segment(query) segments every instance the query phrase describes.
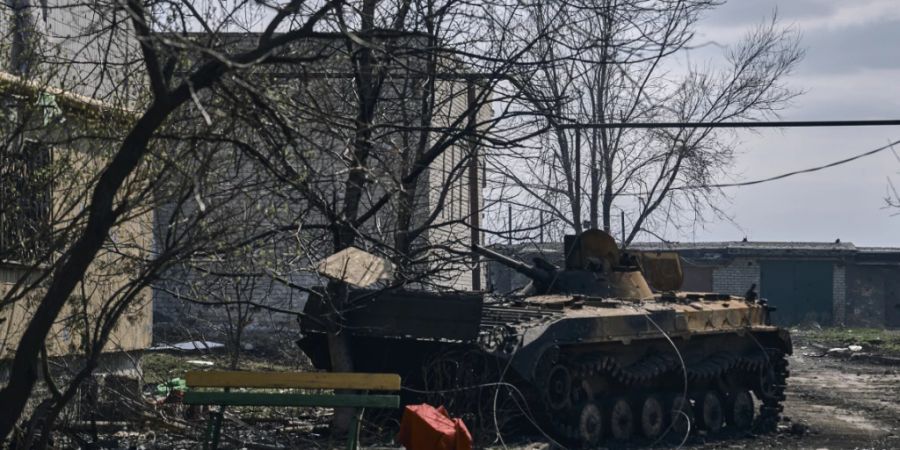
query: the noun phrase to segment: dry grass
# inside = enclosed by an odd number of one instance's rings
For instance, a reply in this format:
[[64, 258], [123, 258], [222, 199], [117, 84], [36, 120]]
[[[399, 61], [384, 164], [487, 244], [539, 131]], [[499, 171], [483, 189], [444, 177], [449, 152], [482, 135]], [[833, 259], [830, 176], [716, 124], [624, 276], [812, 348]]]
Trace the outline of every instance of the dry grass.
[[834, 327], [831, 328], [795, 330], [791, 331], [798, 339], [832, 347], [844, 347], [850, 345], [861, 345], [865, 351], [895, 355], [900, 355], [900, 330], [891, 330], [871, 328], [842, 328]]

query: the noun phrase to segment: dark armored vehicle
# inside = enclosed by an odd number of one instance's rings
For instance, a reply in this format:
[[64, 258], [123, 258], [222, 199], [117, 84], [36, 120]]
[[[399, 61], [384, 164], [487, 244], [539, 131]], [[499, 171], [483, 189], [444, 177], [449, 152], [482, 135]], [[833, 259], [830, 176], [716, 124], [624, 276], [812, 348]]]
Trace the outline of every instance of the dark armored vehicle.
[[[470, 387], [501, 378], [516, 386], [518, 408], [537, 419], [538, 424], [557, 440], [590, 448], [608, 439], [623, 442], [652, 442], [666, 437], [679, 440], [695, 429], [713, 436], [727, 430], [772, 429], [778, 421], [788, 374], [786, 356], [793, 350], [788, 332], [770, 324], [770, 311], [764, 300], [712, 293], [678, 292], [681, 268], [676, 259], [620, 252], [612, 238], [602, 231], [592, 230], [566, 239], [564, 269], [538, 258], [531, 266], [480, 247], [474, 250], [528, 276], [532, 283], [514, 294], [500, 297], [480, 294], [354, 291], [355, 304], [363, 305], [342, 318], [351, 337], [356, 369], [399, 372], [412, 390], [433, 389], [463, 392]], [[327, 345], [320, 327], [308, 320], [301, 321], [306, 336], [299, 344], [318, 367], [328, 368]], [[306, 309], [312, 318], [324, 314], [322, 302], [310, 301]]]

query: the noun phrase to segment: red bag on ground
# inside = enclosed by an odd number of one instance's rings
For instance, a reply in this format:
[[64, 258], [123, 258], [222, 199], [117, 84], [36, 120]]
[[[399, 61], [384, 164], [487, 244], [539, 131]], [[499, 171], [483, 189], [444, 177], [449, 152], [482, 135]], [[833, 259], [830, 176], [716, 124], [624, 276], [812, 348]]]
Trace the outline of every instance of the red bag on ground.
[[462, 420], [451, 418], [444, 407], [435, 408], [427, 404], [406, 406], [403, 415], [397, 440], [408, 450], [472, 450], [472, 437]]

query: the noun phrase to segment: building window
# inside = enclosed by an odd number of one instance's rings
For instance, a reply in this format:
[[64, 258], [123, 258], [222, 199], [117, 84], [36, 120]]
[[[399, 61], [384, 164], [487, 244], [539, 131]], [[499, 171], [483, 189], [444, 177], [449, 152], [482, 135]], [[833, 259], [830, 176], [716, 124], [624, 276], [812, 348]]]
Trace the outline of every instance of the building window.
[[43, 254], [47, 247], [48, 233], [50, 225], [51, 197], [51, 182], [49, 173], [51, 160], [50, 148], [33, 141], [27, 140], [21, 145], [12, 145], [0, 149], [0, 261], [31, 261]]

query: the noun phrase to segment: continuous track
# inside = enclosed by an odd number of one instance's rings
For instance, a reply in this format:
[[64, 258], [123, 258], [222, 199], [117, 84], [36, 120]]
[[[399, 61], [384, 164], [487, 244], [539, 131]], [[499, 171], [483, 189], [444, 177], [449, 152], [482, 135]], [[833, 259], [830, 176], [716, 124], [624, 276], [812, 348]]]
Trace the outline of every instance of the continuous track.
[[[564, 356], [548, 373], [543, 394], [547, 416], [559, 438], [573, 447], [590, 448], [600, 445], [621, 444], [625, 445], [644, 444], [663, 439], [680, 442], [689, 431], [703, 430], [707, 435], [714, 436], [730, 432], [773, 431], [781, 414], [788, 371], [785, 356], [780, 350], [767, 349], [746, 354], [720, 351], [685, 365], [686, 375], [677, 355], [658, 353], [649, 354], [630, 364], [623, 365], [618, 358], [601, 354], [581, 356], [567, 360]], [[687, 392], [687, 403], [681, 396]]]

